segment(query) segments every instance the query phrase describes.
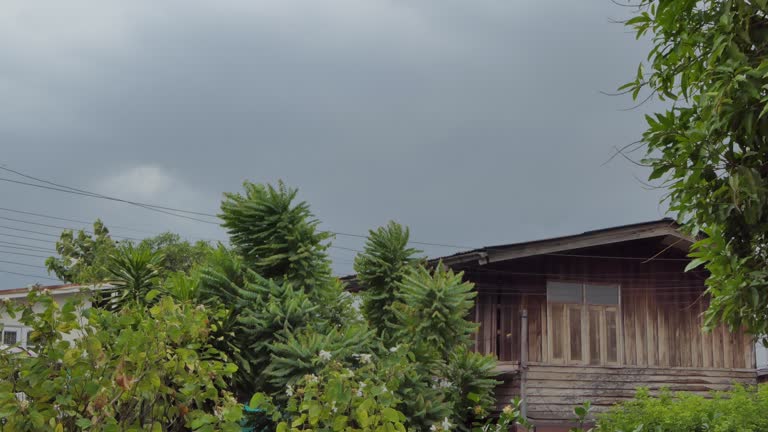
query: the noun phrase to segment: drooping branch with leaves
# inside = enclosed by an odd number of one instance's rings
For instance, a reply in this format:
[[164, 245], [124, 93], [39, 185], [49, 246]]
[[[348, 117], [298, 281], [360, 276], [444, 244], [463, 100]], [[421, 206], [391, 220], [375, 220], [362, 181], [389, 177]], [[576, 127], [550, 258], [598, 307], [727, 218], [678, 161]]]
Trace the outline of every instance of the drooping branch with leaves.
[[707, 282], [712, 301], [705, 320], [709, 328], [723, 322], [733, 327], [745, 326], [753, 334], [764, 336], [768, 333], [768, 174], [768, 3], [764, 0], [643, 0], [636, 4], [636, 15], [626, 22], [641, 37], [650, 34], [654, 43], [646, 64], [640, 66], [636, 78], [622, 88], [638, 99], [646, 92], [668, 102], [670, 106], [666, 111], [647, 116], [648, 127], [641, 140], [648, 148], [644, 162], [653, 168], [650, 177], [669, 189], [668, 200], [670, 208], [694, 235], [701, 235], [701, 240], [693, 246], [693, 267], [704, 264], [711, 275]]

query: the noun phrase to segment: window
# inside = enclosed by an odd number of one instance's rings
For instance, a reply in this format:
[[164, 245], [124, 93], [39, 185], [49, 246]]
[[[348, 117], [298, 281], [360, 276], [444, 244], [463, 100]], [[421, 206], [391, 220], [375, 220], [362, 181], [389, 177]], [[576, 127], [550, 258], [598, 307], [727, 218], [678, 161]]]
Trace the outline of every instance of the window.
[[18, 332], [15, 330], [4, 330], [3, 332], [2, 343], [6, 345], [13, 345], [17, 343], [18, 336]]
[[619, 303], [619, 286], [615, 284], [591, 284], [556, 281], [548, 281], [547, 286], [548, 320], [548, 343], [549, 361], [554, 363], [571, 364], [608, 365], [619, 363], [620, 346]]

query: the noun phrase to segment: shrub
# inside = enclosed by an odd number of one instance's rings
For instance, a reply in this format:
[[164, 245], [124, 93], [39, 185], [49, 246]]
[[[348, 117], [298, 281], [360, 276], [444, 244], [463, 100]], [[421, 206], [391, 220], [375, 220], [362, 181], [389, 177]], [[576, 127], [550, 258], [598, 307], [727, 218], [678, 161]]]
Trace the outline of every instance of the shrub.
[[307, 374], [294, 385], [286, 385], [284, 390], [288, 400], [282, 412], [277, 410], [267, 395], [258, 392], [251, 400], [250, 406], [261, 409], [272, 415], [278, 432], [310, 430], [333, 431], [375, 431], [406, 432], [405, 415], [395, 408], [399, 401], [392, 389], [398, 382], [394, 379], [381, 379], [387, 372], [377, 373], [376, 366], [367, 354], [357, 355], [362, 367], [356, 368], [348, 368], [338, 361], [333, 360], [330, 353], [323, 352], [322, 358], [328, 359], [327, 366], [319, 370], [318, 374]]
[[239, 431], [238, 423], [243, 409], [226, 390], [225, 379], [237, 369], [227, 362], [228, 358], [208, 344], [208, 312], [204, 307], [177, 303], [167, 296], [148, 309], [131, 304], [118, 312], [94, 308], [83, 310], [82, 303], [74, 299], [60, 306], [45, 291], [31, 291], [27, 307], [4, 302], [5, 312], [20, 319], [23, 324], [31, 328], [30, 353], [15, 347], [0, 351], [0, 376], [7, 377], [0, 382], [0, 415], [7, 420], [6, 430], [21, 431], [53, 430], [58, 431], [107, 431], [130, 430], [179, 431], [192, 429], [198, 431]]
[[711, 399], [688, 393], [672, 393], [664, 390], [658, 397], [652, 397], [647, 390], [640, 390], [634, 399], [614, 407], [606, 413], [598, 417], [597, 427], [599, 431], [614, 432], [651, 431], [655, 432], [700, 431], [768, 431], [768, 386], [762, 386], [757, 389], [753, 388], [737, 387], [732, 391], [714, 393]]

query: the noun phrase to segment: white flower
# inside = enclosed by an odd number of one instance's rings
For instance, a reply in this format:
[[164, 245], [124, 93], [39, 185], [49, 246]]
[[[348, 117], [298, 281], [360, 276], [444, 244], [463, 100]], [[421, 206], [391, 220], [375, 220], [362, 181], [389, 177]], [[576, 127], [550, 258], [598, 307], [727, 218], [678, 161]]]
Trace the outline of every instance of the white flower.
[[382, 388], [382, 392], [384, 393], [388, 393], [391, 391], [385, 386], [387, 385], [383, 385]]
[[358, 398], [359, 397], [363, 397], [363, 390], [366, 386], [366, 383], [362, 382], [359, 382], [359, 388], [356, 394]]
[[441, 423], [442, 428], [446, 431], [450, 430], [453, 425], [452, 425], [447, 417], [445, 417], [443, 421]]
[[439, 387], [442, 388], [447, 388], [452, 387], [452, 383], [449, 380], [445, 379], [441, 379], [438, 384]]
[[322, 350], [318, 353], [318, 357], [322, 360], [324, 361], [328, 361], [330, 360], [332, 356], [330, 352], [323, 350]]
[[435, 432], [438, 430], [437, 426], [433, 424], [432, 426], [431, 424], [430, 431]]
[[370, 354], [354, 354], [353, 357], [358, 360], [362, 363], [367, 364], [367, 363], [371, 363], [372, 355]]
[[306, 378], [307, 382], [311, 383], [315, 383], [318, 382], [318, 378], [317, 376], [313, 374], [310, 374], [306, 376]]
[[398, 346], [394, 346], [389, 349], [390, 352], [393, 353], [398, 351], [399, 347], [399, 344]]
[[285, 392], [288, 397], [292, 397], [294, 394], [294, 390], [292, 386], [291, 385], [287, 385], [286, 390], [286, 392]]

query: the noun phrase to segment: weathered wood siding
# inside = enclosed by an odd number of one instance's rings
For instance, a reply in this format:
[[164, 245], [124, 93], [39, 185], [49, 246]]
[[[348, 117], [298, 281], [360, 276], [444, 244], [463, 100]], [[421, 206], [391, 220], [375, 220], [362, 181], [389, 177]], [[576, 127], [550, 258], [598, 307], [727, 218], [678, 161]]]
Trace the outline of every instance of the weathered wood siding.
[[[684, 272], [687, 261], [684, 252], [670, 248], [657, 238], [571, 251], [567, 253], [522, 258], [505, 262], [465, 268], [465, 278], [477, 284], [478, 300], [473, 315], [480, 326], [475, 336], [475, 350], [496, 355], [509, 368], [519, 362], [521, 355], [521, 310], [526, 308], [528, 315], [528, 350], [529, 368], [525, 373], [525, 398], [530, 418], [543, 424], [573, 419], [572, 407], [589, 400], [598, 412], [634, 396], [638, 387], [647, 387], [653, 395], [665, 388], [674, 391], [687, 391], [706, 395], [713, 390], [726, 390], [735, 383], [754, 385], [757, 381], [753, 338], [742, 332], [731, 332], [721, 326], [709, 333], [702, 331], [703, 313], [708, 305], [704, 283], [706, 276], [702, 271]], [[618, 284], [620, 288], [618, 346], [619, 359], [615, 366], [576, 364], [565, 359], [555, 362], [549, 350], [546, 286], [548, 280], [598, 284]], [[521, 374], [508, 374], [496, 390], [498, 406], [502, 407], [513, 397], [520, 396]], [[654, 257], [661, 250], [665, 251], [650, 261], [641, 257]]]
[[663, 387], [673, 391], [684, 391], [705, 395], [714, 390], [726, 390], [736, 383], [755, 385], [756, 375], [755, 370], [713, 370], [694, 368], [619, 367], [615, 368], [538, 365], [531, 364], [527, 372], [526, 387], [526, 400], [529, 419], [535, 420], [572, 420], [574, 416], [571, 408], [586, 401], [591, 401], [595, 413], [603, 412], [613, 404], [630, 399], [635, 395], [638, 385], [648, 388], [651, 394], [658, 394]]
[[[620, 365], [645, 367], [726, 368], [754, 368], [754, 345], [750, 336], [740, 332], [732, 333], [721, 327], [709, 333], [702, 332], [702, 314], [707, 308], [707, 298], [703, 295], [705, 274], [700, 271], [684, 272], [686, 262], [684, 252], [671, 249], [648, 263], [638, 257], [652, 256], [664, 247], [657, 239], [572, 251], [567, 254], [539, 256], [466, 269], [466, 279], [476, 283], [479, 294], [475, 316], [480, 325], [475, 341], [476, 351], [496, 354], [501, 361], [518, 361], [520, 357], [520, 309], [525, 308], [528, 312], [529, 361], [549, 363], [547, 321], [546, 281], [554, 280], [600, 283], [616, 283], [620, 285]], [[578, 257], [564, 255], [589, 255]]]

